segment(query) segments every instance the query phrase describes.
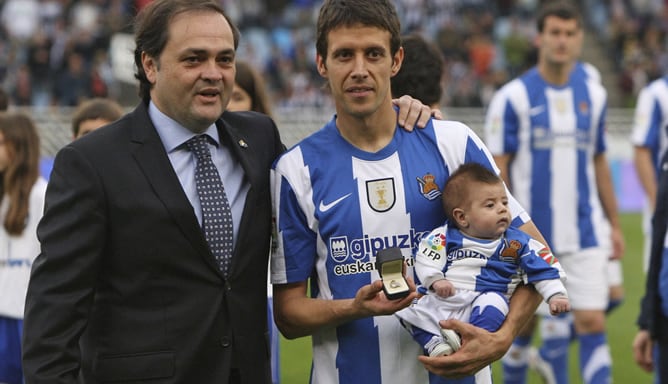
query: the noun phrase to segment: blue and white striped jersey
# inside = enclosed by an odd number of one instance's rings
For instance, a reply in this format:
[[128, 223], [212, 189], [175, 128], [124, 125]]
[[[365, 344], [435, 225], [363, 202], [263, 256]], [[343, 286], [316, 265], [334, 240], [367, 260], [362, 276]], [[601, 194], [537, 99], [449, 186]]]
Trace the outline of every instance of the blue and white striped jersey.
[[592, 76], [583, 63], [578, 63], [573, 71], [567, 84], [563, 86], [553, 86], [544, 81], [535, 67], [502, 87], [494, 96], [488, 109], [485, 124], [485, 139], [489, 149], [495, 155], [511, 154], [513, 158], [509, 165], [509, 177], [514, 196], [527, 211], [555, 253], [576, 252], [587, 247], [610, 247], [610, 228], [598, 196], [593, 157], [605, 151], [605, 116], [607, 109], [607, 93], [596, 76]]
[[[412, 274], [413, 254], [422, 237], [445, 220], [440, 195], [445, 181], [458, 166], [466, 162], [479, 162], [498, 173], [491, 156], [479, 138], [462, 123], [432, 120], [427, 127], [409, 132], [397, 127], [392, 142], [376, 153], [365, 152], [353, 146], [338, 133], [335, 117], [323, 128], [298, 144], [278, 159], [272, 172], [274, 211], [278, 234], [278, 250], [272, 257], [272, 282], [276, 285], [310, 280], [310, 292], [313, 297], [329, 300], [353, 298], [359, 288], [380, 278], [374, 266], [376, 251], [389, 247], [400, 247], [409, 267], [407, 273]], [[345, 323], [335, 328], [318, 330], [313, 336], [313, 356], [312, 381], [316, 383], [428, 383], [427, 373], [416, 357], [422, 350], [394, 316], [379, 316]], [[530, 219], [511, 196], [510, 201], [515, 225], [520, 225]]]
[[520, 230], [511, 227], [501, 237], [491, 240], [473, 238], [466, 235], [455, 227], [446, 224], [434, 230], [422, 240], [416, 255], [415, 267], [417, 275], [425, 286], [430, 286], [436, 281], [444, 278], [451, 282], [456, 289], [478, 292], [498, 292], [509, 298], [520, 283], [533, 284], [543, 281], [548, 283], [538, 285], [538, 290], [545, 300], [558, 293], [566, 295], [566, 290], [561, 280], [566, 278], [563, 269], [547, 247]]
[[658, 166], [662, 156], [668, 148], [668, 76], [665, 76], [652, 82], [644, 88], [639, 93], [635, 110], [631, 138], [632, 145], [649, 148], [651, 151], [658, 177]]

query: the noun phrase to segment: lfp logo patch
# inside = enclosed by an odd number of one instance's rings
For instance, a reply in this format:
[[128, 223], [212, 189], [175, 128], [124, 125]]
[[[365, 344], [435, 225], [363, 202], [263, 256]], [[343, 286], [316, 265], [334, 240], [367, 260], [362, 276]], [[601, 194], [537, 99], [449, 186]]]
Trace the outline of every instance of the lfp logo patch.
[[443, 250], [445, 246], [446, 238], [445, 234], [441, 233], [436, 233], [428, 236], [426, 242], [427, 240], [428, 245], [432, 250], [439, 251]]

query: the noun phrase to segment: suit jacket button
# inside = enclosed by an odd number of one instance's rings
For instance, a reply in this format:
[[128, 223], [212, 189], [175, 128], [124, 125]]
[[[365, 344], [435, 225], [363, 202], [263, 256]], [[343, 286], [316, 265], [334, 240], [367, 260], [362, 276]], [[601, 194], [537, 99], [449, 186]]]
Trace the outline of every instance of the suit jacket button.
[[220, 338], [220, 342], [221, 346], [225, 347], [229, 347], [231, 344], [230, 340], [227, 336]]

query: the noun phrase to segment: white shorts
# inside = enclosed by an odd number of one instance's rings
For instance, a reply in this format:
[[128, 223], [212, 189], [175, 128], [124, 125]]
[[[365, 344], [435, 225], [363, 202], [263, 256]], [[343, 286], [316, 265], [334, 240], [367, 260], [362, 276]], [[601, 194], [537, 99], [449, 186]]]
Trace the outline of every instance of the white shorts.
[[572, 309], [577, 310], [605, 310], [608, 305], [609, 288], [608, 279], [608, 262], [611, 251], [607, 248], [590, 248], [574, 253], [565, 253], [556, 255], [566, 274], [565, 286], [567, 291]]
[[610, 287], [615, 286], [621, 286], [623, 283], [623, 274], [621, 262], [620, 260], [608, 260], [608, 284]]

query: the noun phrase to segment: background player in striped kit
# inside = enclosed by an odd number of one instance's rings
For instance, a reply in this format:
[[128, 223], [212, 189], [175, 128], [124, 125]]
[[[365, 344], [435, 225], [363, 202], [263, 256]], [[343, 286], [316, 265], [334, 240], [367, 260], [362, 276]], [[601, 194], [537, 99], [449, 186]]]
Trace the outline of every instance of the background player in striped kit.
[[[445, 218], [438, 199], [447, 176], [463, 163], [477, 162], [496, 172], [492, 158], [482, 142], [468, 127], [456, 122], [431, 121], [425, 128], [408, 132], [396, 128], [396, 113], [391, 104], [390, 79], [401, 67], [403, 56], [399, 35], [400, 27], [396, 11], [389, 1], [375, 0], [344, 2], [334, 0], [325, 2], [320, 11], [317, 35], [317, 66], [321, 75], [326, 78], [335, 101], [337, 114], [324, 128], [299, 143], [277, 161], [272, 174], [274, 186], [273, 197], [278, 230], [278, 251], [272, 258], [272, 278], [276, 321], [283, 334], [289, 338], [313, 335], [313, 364], [311, 380], [318, 383], [427, 383], [428, 374], [416, 359], [420, 349], [391, 314], [409, 305], [415, 294], [393, 302], [386, 298], [373, 263], [377, 250], [394, 246], [400, 247], [408, 262], [407, 273], [412, 274], [412, 251], [423, 235], [442, 223]], [[455, 320], [441, 323], [462, 334], [463, 348], [451, 356], [418, 358], [432, 374], [432, 383], [440, 380], [433, 375], [464, 376], [476, 372], [501, 356], [540, 300], [534, 289], [519, 288], [511, 301], [508, 319], [497, 333], [491, 333]], [[521, 208], [511, 197], [511, 208], [515, 223], [535, 237], [543, 238]], [[307, 296], [307, 283], [310, 279], [311, 298]]]
[[[607, 264], [609, 258], [618, 259], [623, 254], [624, 242], [619, 225], [615, 196], [605, 152], [605, 120], [607, 94], [598, 80], [589, 76], [585, 66], [577, 61], [582, 46], [583, 30], [581, 15], [574, 4], [563, 1], [547, 2], [537, 17], [539, 57], [537, 66], [504, 86], [495, 94], [490, 104], [485, 123], [486, 142], [492, 152], [504, 178], [518, 200], [530, 213], [569, 277], [565, 284], [571, 300], [577, 336], [580, 346], [580, 366], [584, 383], [607, 383], [611, 376], [611, 360], [605, 334], [605, 311], [608, 304]], [[567, 356], [570, 328], [567, 323], [543, 318], [542, 329], [551, 328], [553, 332], [548, 335], [543, 331], [544, 347], [540, 355], [551, 363], [558, 383], [568, 382]], [[504, 374], [506, 383], [523, 382], [526, 372], [526, 359], [530, 341], [530, 333], [518, 339], [504, 359]]]

